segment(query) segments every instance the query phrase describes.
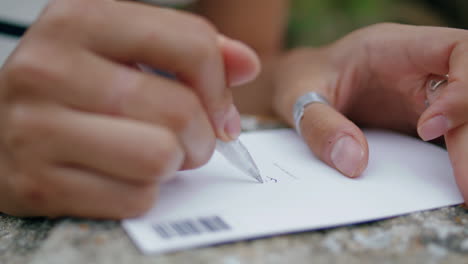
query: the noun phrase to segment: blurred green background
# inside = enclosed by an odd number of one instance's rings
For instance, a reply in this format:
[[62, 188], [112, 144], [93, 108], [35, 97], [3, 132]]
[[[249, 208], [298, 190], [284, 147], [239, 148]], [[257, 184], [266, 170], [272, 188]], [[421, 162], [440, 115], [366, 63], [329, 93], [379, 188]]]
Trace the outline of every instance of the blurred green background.
[[292, 9], [289, 26], [288, 41], [288, 46], [309, 45], [320, 45], [329, 43], [356, 29], [364, 26], [381, 22], [395, 22], [408, 24], [421, 25], [448, 26], [468, 29], [468, 16], [464, 14], [468, 9], [468, 0], [292, 0]]

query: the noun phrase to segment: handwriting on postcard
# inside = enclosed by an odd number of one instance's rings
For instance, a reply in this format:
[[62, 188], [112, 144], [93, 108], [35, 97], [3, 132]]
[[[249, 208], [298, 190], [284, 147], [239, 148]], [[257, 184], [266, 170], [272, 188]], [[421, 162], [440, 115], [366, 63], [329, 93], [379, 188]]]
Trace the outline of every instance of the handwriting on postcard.
[[264, 179], [265, 183], [280, 183], [285, 181], [289, 181], [293, 180], [294, 181], [299, 180], [299, 178], [283, 167], [278, 163], [277, 162], [273, 162], [273, 167], [281, 172], [280, 174], [274, 173], [274, 175], [282, 175], [287, 177], [281, 177], [275, 176], [277, 177], [272, 177], [268, 175], [262, 175]]

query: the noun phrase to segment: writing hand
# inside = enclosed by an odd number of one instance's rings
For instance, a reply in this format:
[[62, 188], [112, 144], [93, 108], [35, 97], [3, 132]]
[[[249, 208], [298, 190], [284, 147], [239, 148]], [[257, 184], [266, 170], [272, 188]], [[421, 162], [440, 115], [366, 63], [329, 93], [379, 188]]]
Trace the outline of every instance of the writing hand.
[[[146, 211], [154, 203], [159, 183], [179, 170], [197, 167], [205, 163], [213, 153], [216, 138], [227, 140], [240, 134], [239, 114], [233, 105], [229, 86], [243, 83], [255, 77], [259, 67], [258, 59], [252, 51], [241, 43], [220, 36], [210, 24], [196, 16], [177, 11], [118, 1], [75, 0], [65, 1], [55, 0], [50, 3], [39, 19], [27, 33], [0, 72], [0, 211], [16, 216], [73, 216], [99, 218], [122, 218], [136, 216]], [[137, 62], [177, 75], [179, 82], [142, 72], [133, 67]]]

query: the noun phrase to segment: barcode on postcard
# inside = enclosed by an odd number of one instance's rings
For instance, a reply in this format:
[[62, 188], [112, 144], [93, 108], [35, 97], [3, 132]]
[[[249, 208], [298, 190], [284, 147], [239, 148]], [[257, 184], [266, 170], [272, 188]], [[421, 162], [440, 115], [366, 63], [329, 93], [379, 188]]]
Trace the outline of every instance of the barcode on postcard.
[[194, 236], [203, 234], [208, 233], [213, 233], [231, 230], [231, 228], [221, 217], [217, 216], [212, 216], [210, 217], [205, 217], [194, 219], [187, 219], [176, 221], [163, 223], [153, 224], [153, 228], [160, 237], [164, 239], [170, 239], [176, 237], [183, 237]]

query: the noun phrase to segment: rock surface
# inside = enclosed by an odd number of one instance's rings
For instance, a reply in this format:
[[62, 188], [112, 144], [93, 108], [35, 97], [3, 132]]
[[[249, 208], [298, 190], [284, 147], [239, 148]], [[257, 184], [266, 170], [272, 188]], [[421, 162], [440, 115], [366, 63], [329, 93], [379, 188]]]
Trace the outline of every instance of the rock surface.
[[135, 247], [117, 222], [109, 221], [94, 221], [71, 219], [54, 220], [34, 219], [26, 220], [0, 215], [0, 264], [21, 264], [25, 263], [38, 264], [59, 264], [97, 263], [101, 264], [138, 263], [216, 263], [231, 264], [254, 263], [328, 263], [421, 263], [436, 264], [441, 263], [468, 264], [468, 210], [461, 205], [432, 211], [416, 213], [391, 219], [344, 227], [287, 235], [204, 248], [157, 256], [143, 256]]

